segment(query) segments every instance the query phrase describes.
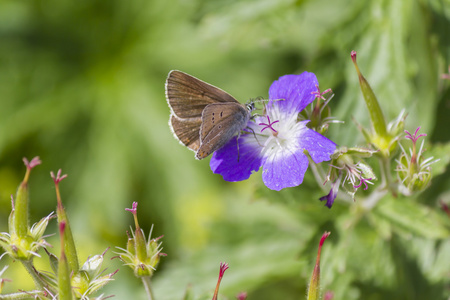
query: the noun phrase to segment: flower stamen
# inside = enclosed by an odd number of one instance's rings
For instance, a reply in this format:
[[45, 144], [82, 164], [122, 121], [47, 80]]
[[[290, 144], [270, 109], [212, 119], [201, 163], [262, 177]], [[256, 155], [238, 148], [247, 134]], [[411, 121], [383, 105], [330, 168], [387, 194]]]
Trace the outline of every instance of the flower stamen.
[[369, 181], [373, 179], [371, 178], [365, 178], [361, 176], [359, 179], [360, 179], [360, 181], [359, 185], [354, 186], [352, 186], [356, 189], [360, 188], [362, 185], [363, 184], [365, 185], [364, 190], [367, 190], [368, 188], [367, 182], [368, 183], [369, 183], [373, 184]]
[[310, 93], [316, 97], [314, 98], [319, 98], [325, 101], [327, 100], [324, 97], [324, 95], [330, 92], [332, 92], [332, 90], [330, 88], [325, 90], [326, 91], [321, 92], [319, 86], [317, 85], [315, 85], [317, 89], [318, 90]]
[[259, 125], [264, 125], [265, 127], [260, 131], [262, 132], [266, 129], [268, 128], [272, 130], [275, 135], [278, 133], [277, 130], [276, 130], [272, 127], [273, 125], [274, 124], [279, 122], [279, 120], [277, 120], [273, 122], [270, 121], [270, 119], [269, 115], [267, 115], [268, 123], [269, 124], [263, 123], [259, 123]]
[[409, 131], [405, 130], [404, 131], [407, 135], [406, 134], [406, 138], [410, 139], [413, 141], [414, 145], [420, 137], [428, 136], [426, 135], [428, 134], [423, 134], [417, 135], [419, 130], [420, 130], [421, 127], [418, 127], [414, 133], [415, 134], [411, 134]]

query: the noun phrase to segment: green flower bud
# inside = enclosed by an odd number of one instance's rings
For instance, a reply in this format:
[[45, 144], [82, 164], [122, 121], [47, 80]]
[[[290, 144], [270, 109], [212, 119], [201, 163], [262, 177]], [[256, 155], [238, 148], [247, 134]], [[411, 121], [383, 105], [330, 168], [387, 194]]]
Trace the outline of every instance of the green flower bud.
[[59, 259], [58, 270], [58, 299], [63, 300], [68, 300], [73, 299], [71, 284], [70, 273], [69, 267], [64, 250], [64, 246], [65, 240], [64, 241], [65, 222], [61, 222], [59, 225], [60, 230], [61, 250], [61, 255]]
[[418, 138], [426, 136], [426, 134], [417, 135], [420, 128], [419, 126], [413, 135], [406, 130], [406, 138], [410, 139], [413, 143], [412, 149], [408, 152], [401, 146], [402, 152], [399, 159], [395, 160], [398, 164], [396, 169], [398, 178], [400, 182], [399, 189], [401, 193], [408, 196], [426, 189], [430, 182], [431, 178], [431, 164], [439, 160], [432, 161], [433, 157], [425, 159], [423, 156], [423, 149], [424, 141], [423, 139], [419, 150], [417, 151], [416, 145]]
[[133, 269], [135, 276], [140, 277], [148, 277], [152, 276], [160, 259], [160, 256], [165, 256], [165, 254], [160, 252], [162, 251], [161, 243], [157, 243], [162, 236], [155, 239], [149, 239], [148, 242], [142, 230], [139, 226], [137, 216], [137, 202], [133, 202], [133, 209], [125, 209], [128, 211], [132, 212], [135, 221], [136, 229], [132, 237], [128, 237], [127, 244], [127, 249], [118, 248], [123, 252], [118, 253], [121, 260], [127, 265]]
[[54, 182], [57, 200], [57, 217], [59, 225], [63, 222], [65, 223], [64, 238], [65, 242], [64, 245], [66, 258], [71, 270], [75, 273], [77, 273], [79, 269], [79, 265], [77, 252], [71, 229], [71, 227], [64, 208], [61, 198], [59, 187], [60, 182], [68, 176], [66, 174], [61, 176], [61, 169], [59, 169], [56, 175], [52, 172], [49, 172]]
[[72, 288], [74, 293], [77, 298], [83, 298], [88, 296], [94, 293], [103, 287], [109, 282], [113, 280], [112, 276], [116, 274], [118, 270], [112, 273], [102, 276], [100, 276], [102, 272], [101, 267], [107, 250], [100, 255], [96, 255], [92, 257], [87, 259], [87, 260], [80, 269], [81, 270], [73, 275], [72, 280]]
[[23, 180], [19, 186], [16, 195], [16, 199], [14, 207], [14, 213], [12, 219], [12, 225], [14, 233], [19, 237], [24, 237], [28, 234], [29, 228], [28, 210], [29, 208], [29, 199], [28, 182], [31, 170], [42, 162], [36, 157], [29, 162], [25, 157], [23, 160], [27, 169]]
[[325, 232], [322, 236], [319, 245], [318, 253], [317, 255], [316, 262], [313, 273], [311, 277], [308, 289], [307, 300], [319, 300], [320, 298], [320, 259], [321, 251], [323, 244], [326, 239], [330, 234], [330, 232]]
[[386, 124], [385, 119], [380, 106], [376, 97], [374, 93], [369, 84], [360, 71], [358, 66], [356, 62], [356, 52], [352, 50], [351, 56], [357, 72], [359, 79], [360, 86], [368, 109], [374, 130], [376, 134], [380, 139], [384, 139], [387, 135]]
[[398, 118], [386, 126], [386, 122], [380, 106], [375, 94], [369, 84], [360, 71], [356, 61], [356, 52], [352, 51], [351, 56], [357, 72], [361, 89], [363, 94], [370, 117], [372, 125], [372, 130], [370, 131], [357, 124], [364, 136], [367, 142], [374, 146], [376, 150], [380, 150], [380, 154], [388, 158], [393, 153], [396, 148], [397, 144], [399, 130], [403, 127], [404, 115], [403, 110]]

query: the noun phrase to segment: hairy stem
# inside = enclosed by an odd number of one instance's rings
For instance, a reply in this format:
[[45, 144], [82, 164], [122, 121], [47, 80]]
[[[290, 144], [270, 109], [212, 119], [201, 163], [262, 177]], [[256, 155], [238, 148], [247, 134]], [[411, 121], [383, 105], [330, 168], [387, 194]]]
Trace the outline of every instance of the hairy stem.
[[311, 158], [309, 158], [309, 164], [316, 180], [319, 187], [324, 191], [328, 190], [327, 189], [324, 184], [324, 183], [326, 179], [326, 174], [323, 170], [322, 168], [318, 167], [318, 165], [313, 162]]
[[154, 299], [152, 290], [151, 285], [150, 276], [146, 276], [141, 278], [145, 289], [149, 300], [153, 300]]
[[4, 294], [0, 295], [0, 300], [6, 299], [8, 300], [12, 300], [27, 299], [34, 298], [38, 299], [39, 296], [44, 297], [44, 292], [42, 291], [22, 291], [24, 292], [20, 292], [8, 294]]
[[32, 260], [21, 260], [22, 263], [25, 268], [30, 275], [32, 277], [37, 289], [44, 291], [46, 289], [43, 289], [47, 286], [46, 284], [40, 276], [38, 272], [36, 270], [32, 262]]

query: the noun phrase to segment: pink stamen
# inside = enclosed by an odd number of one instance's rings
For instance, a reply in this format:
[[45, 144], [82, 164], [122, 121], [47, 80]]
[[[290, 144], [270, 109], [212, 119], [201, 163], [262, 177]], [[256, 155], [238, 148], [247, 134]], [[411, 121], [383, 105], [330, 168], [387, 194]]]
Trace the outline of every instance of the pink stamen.
[[28, 159], [24, 157], [23, 160], [24, 163], [28, 169], [31, 169], [40, 164], [41, 164], [41, 162], [39, 156], [34, 157], [31, 161], [28, 161]]
[[360, 188], [362, 185], [363, 184], [365, 185], [364, 190], [367, 190], [368, 188], [367, 182], [365, 181], [369, 181], [373, 179], [371, 178], [366, 178], [368, 179], [361, 177], [360, 178], [360, 184], [355, 186], [352, 186], [356, 189]]
[[407, 130], [403, 131], [407, 134], [406, 137], [407, 138], [412, 140], [415, 145], [417, 141], [420, 137], [428, 136], [426, 135], [428, 134], [423, 134], [417, 135], [417, 134], [421, 127], [418, 127], [414, 133], [413, 135], [409, 132]]
[[351, 57], [354, 63], [355, 61], [356, 63], [356, 58], [357, 52], [353, 50], [351, 52]]
[[212, 300], [217, 300], [218, 296], [219, 287], [225, 271], [228, 269], [228, 264], [226, 263], [222, 263], [221, 261], [220, 266], [220, 268], [218, 281], [216, 287]]
[[324, 95], [330, 92], [332, 92], [332, 90], [330, 88], [325, 90], [326, 91], [320, 92], [320, 89], [318, 85], [315, 85], [317, 89], [318, 90], [310, 93], [316, 96], [315, 97], [315, 98], [319, 98], [325, 101], [327, 100], [324, 97]]
[[264, 123], [259, 123], [259, 125], [263, 125], [265, 126], [261, 131], [262, 133], [265, 129], [270, 128], [274, 133], [278, 133], [277, 132], [272, 126], [274, 126], [272, 125], [279, 122], [279, 120], [277, 120], [273, 122], [270, 121], [270, 118], [267, 114], [268, 124]]
[[229, 267], [227, 263], [222, 263], [221, 261], [220, 266], [219, 278], [222, 279], [223, 276], [225, 272]]
[[323, 245], [323, 244], [326, 239], [331, 233], [332, 232], [326, 232], [322, 235], [319, 245], [319, 250]]
[[61, 176], [61, 174], [62, 170], [60, 169], [59, 169], [55, 177], [55, 174], [51, 171], [50, 173], [51, 177], [53, 180], [56, 186], [57, 184], [58, 186], [59, 182], [60, 182], [67, 177], [67, 174], [65, 174]]
[[137, 212], [137, 208], [138, 202], [133, 202], [131, 210], [130, 208], [125, 208], [125, 210], [131, 212], [134, 216]]
[[156, 238], [152, 239], [152, 241], [156, 241], [155, 242], [163, 238], [165, 236], [163, 235], [160, 236]]

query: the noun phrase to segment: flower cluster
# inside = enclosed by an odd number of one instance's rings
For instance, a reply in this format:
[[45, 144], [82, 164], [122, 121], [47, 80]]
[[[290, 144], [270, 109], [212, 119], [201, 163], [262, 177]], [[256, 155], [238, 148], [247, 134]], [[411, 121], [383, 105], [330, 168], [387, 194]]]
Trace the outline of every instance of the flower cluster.
[[[59, 257], [49, 252], [48, 248], [53, 246], [45, 241], [44, 233], [50, 220], [54, 218], [53, 212], [30, 227], [29, 223], [29, 190], [28, 186], [31, 170], [41, 162], [38, 156], [29, 161], [24, 158], [23, 160], [27, 169], [24, 178], [17, 191], [15, 201], [12, 198], [12, 209], [9, 219], [9, 232], [0, 232], [0, 245], [5, 251], [1, 258], [5, 255], [9, 255], [12, 259], [20, 261], [34, 281], [36, 289], [31, 291], [20, 291], [14, 294], [3, 295], [5, 299], [45, 298], [60, 299], [87, 299], [111, 281], [113, 275], [118, 271], [108, 274], [103, 274], [104, 270], [101, 269], [103, 258], [105, 253], [88, 258], [85, 264], [80, 268], [78, 263], [77, 252], [67, 216], [63, 206], [59, 189], [59, 183], [68, 175], [61, 175], [61, 170], [58, 171], [56, 177], [52, 171], [51, 176], [55, 185], [57, 204], [57, 217], [60, 235], [61, 253]], [[50, 266], [53, 272], [43, 271], [37, 271], [33, 260], [37, 257], [41, 257], [37, 252], [42, 246], [50, 259]], [[3, 283], [9, 280], [0, 278], [0, 294], [3, 287]], [[102, 294], [96, 299], [106, 299]], [[6, 268], [0, 272], [1, 277]]]

